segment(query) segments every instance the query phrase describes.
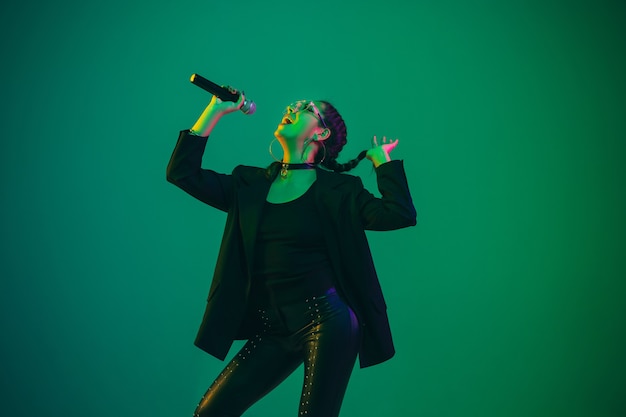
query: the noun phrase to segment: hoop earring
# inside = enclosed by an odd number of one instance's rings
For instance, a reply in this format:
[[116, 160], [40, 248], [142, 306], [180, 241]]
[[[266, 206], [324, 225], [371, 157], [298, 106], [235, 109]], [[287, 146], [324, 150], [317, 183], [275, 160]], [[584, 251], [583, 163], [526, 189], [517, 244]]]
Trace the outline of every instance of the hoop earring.
[[[309, 139], [305, 141], [305, 145], [304, 148], [306, 149], [310, 144], [312, 142], [318, 143], [322, 145], [323, 149], [324, 152], [323, 157], [317, 164], [320, 164], [325, 160], [326, 156], [326, 148], [324, 142], [325, 141], [321, 141], [313, 139]], [[303, 161], [304, 155], [304, 149], [300, 159]]]
[[275, 138], [270, 142], [269, 147], [269, 152], [272, 157], [275, 161], [280, 162], [282, 163], [282, 159], [279, 160], [279, 159], [275, 157], [272, 150], [272, 146], [275, 141], [277, 141], [277, 139]]
[[318, 140], [318, 143], [321, 143], [324, 152], [323, 157], [320, 161], [319, 164], [323, 164], [321, 163], [325, 160], [327, 153], [324, 141], [320, 142]]
[[304, 144], [304, 146], [300, 157], [300, 161], [304, 163], [306, 163], [304, 160], [304, 155], [306, 148], [311, 144], [309, 143], [313, 142], [313, 139], [305, 139]]

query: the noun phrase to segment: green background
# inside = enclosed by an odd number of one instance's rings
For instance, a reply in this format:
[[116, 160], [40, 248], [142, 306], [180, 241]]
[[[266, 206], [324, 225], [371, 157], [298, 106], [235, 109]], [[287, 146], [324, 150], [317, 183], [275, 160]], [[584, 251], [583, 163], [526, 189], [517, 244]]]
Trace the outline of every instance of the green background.
[[[626, 417], [625, 155], [626, 118], [626, 4], [622, 1], [457, 1], [192, 1], [108, 1], [12, 2], [0, 6], [2, 132], [0, 173], [2, 182], [0, 319], [2, 327], [1, 411], [3, 416], [188, 416], [223, 364], [191, 345], [204, 307], [225, 217], [165, 181], [165, 168], [179, 131], [192, 125], [210, 97], [187, 81], [192, 72], [245, 90], [259, 107], [255, 116], [236, 114], [221, 121], [210, 142], [204, 164], [226, 173], [238, 164], [267, 166], [272, 160], [266, 150], [285, 104], [300, 98], [330, 99], [345, 116], [350, 140], [340, 159], [347, 160], [369, 145], [372, 134], [401, 138], [394, 157], [404, 160], [418, 216], [418, 227], [387, 233], [368, 234], [389, 308], [398, 355], [380, 366], [355, 371], [343, 406], [342, 416], [503, 417]], [[249, 411], [246, 416], [295, 416], [302, 377], [299, 371]], [[377, 189], [370, 165], [366, 160], [354, 171], [372, 191]]]

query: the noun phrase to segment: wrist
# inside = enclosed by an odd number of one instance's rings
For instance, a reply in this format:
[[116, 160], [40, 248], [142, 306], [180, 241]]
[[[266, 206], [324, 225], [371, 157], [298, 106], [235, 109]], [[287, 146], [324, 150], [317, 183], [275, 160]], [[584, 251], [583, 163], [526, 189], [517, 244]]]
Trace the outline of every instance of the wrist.
[[208, 136], [221, 117], [222, 115], [221, 113], [208, 111], [203, 113], [200, 117], [189, 130], [192, 135], [205, 137]]
[[387, 154], [383, 154], [385, 155], [376, 155], [378, 156], [372, 158], [372, 162], [374, 166], [374, 168], [376, 168], [381, 165], [387, 162], [391, 161], [391, 159], [389, 155]]

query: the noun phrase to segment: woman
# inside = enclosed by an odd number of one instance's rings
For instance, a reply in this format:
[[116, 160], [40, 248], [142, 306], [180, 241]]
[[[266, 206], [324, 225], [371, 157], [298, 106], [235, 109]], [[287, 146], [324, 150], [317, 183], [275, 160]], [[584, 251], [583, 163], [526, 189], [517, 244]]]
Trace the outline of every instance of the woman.
[[[224, 233], [203, 320], [194, 344], [223, 361], [235, 339], [249, 340], [210, 387], [196, 409], [194, 417], [238, 417], [254, 403], [274, 388], [304, 362], [304, 380], [298, 415], [329, 417], [338, 415], [351, 372], [358, 354], [361, 368], [392, 358], [394, 351], [385, 305], [364, 230], [389, 230], [416, 225], [416, 215], [401, 161], [392, 161], [389, 154], [399, 142], [383, 140], [349, 163], [340, 165], [336, 159], [346, 142], [346, 125], [336, 109], [328, 102], [300, 101], [288, 106], [274, 134], [283, 151], [283, 158], [266, 169], [238, 166], [228, 175], [200, 168], [207, 138], [220, 118], [239, 109], [245, 100], [243, 93], [238, 102], [223, 102], [215, 96], [192, 128], [181, 132], [167, 169], [167, 179], [196, 198], [228, 214]], [[366, 156], [374, 165], [382, 198], [377, 198], [365, 190], [359, 177], [334, 173], [351, 169]]]

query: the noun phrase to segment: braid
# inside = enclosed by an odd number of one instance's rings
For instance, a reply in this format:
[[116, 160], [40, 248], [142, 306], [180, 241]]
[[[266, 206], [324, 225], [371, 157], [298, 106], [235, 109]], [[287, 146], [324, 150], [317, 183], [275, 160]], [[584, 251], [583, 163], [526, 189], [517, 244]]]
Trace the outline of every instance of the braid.
[[342, 164], [337, 162], [337, 158], [347, 141], [347, 128], [343, 119], [335, 107], [330, 103], [326, 101], [321, 101], [322, 105], [323, 118], [331, 133], [328, 139], [323, 142], [323, 146], [325, 146], [326, 152], [324, 157], [324, 152], [317, 152], [316, 157], [316, 162], [335, 172], [343, 172], [348, 171], [356, 167], [361, 160], [365, 158], [366, 151], [362, 151], [356, 158]]
[[345, 163], [338, 163], [336, 159], [337, 158], [325, 160], [322, 163], [322, 165], [331, 170], [335, 172], [343, 172], [348, 171], [354, 168], [358, 165], [361, 160], [365, 158], [366, 152], [365, 150], [362, 150], [357, 157]]

